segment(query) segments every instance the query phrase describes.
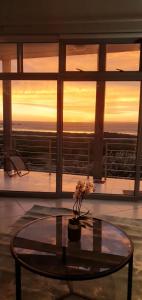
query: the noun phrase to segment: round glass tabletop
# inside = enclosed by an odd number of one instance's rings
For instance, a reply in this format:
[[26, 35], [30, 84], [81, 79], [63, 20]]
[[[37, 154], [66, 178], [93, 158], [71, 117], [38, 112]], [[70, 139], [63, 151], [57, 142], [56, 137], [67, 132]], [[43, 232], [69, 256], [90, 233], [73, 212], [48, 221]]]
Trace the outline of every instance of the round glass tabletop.
[[71, 280], [82, 280], [98, 278], [112, 273], [122, 268], [129, 260], [133, 253], [133, 245], [126, 233], [110, 223], [96, 218], [89, 218], [81, 223], [81, 228], [80, 237], [77, 238], [78, 234], [79, 233], [72, 235], [72, 231], [76, 228], [71, 226], [71, 231], [70, 233], [69, 225], [71, 216], [49, 216], [44, 218], [35, 220], [19, 230], [13, 238], [11, 242], [11, 251], [14, 257], [21, 265], [35, 273], [51, 278]]

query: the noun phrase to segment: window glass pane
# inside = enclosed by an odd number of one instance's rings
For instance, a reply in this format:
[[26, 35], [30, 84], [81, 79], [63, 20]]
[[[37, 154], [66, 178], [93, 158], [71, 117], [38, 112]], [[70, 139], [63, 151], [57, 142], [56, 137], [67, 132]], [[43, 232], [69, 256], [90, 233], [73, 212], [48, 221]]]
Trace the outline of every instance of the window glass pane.
[[106, 70], [109, 71], [138, 71], [139, 69], [139, 62], [140, 52], [140, 48], [139, 44], [108, 44], [107, 47], [106, 52], [107, 50], [106, 61]]
[[104, 158], [105, 166], [105, 174], [107, 179], [108, 187], [108, 193], [132, 195], [134, 188], [135, 170], [136, 148], [137, 138], [138, 116], [139, 108], [140, 86], [140, 82], [106, 82], [105, 104], [104, 127], [104, 150], [105, 160]]
[[[63, 138], [63, 191], [74, 191], [77, 181], [81, 179], [85, 180], [88, 174], [92, 175], [91, 171], [93, 167], [94, 149], [94, 133], [95, 115], [96, 93], [96, 82], [64, 82], [64, 94], [63, 117], [63, 129], [64, 133]], [[90, 175], [90, 181], [92, 178]]]
[[57, 94], [57, 85], [56, 81], [12, 81], [12, 131], [14, 148], [16, 148], [27, 162], [30, 172], [28, 176], [28, 180], [26, 181], [26, 185], [17, 186], [16, 189], [30, 191], [56, 192], [56, 136]]
[[0, 72], [17, 72], [17, 46], [14, 44], [0, 44]]
[[58, 70], [58, 44], [56, 43], [42, 43], [38, 44], [32, 43], [34, 44], [24, 44], [23, 47], [23, 68], [24, 72], [57, 72]]
[[98, 65], [98, 53], [99, 45], [67, 45], [66, 48], [66, 71], [97, 71]]
[[140, 149], [139, 152], [139, 161], [137, 162], [138, 166], [137, 165], [137, 170], [138, 184], [136, 183], [136, 187], [138, 185], [138, 197], [139, 195], [141, 200], [142, 192], [142, 140], [140, 136], [140, 138], [141, 140], [139, 148]]
[[[139, 82], [126, 81], [124, 82], [120, 81], [122, 82], [106, 82], [105, 101], [105, 130], [107, 130], [113, 132], [123, 133], [133, 134], [136, 135], [137, 133], [137, 126], [138, 118], [139, 106], [140, 84]], [[116, 123], [116, 121], [119, 126], [117, 130], [114, 127], [114, 123]], [[110, 126], [111, 122], [112, 124], [111, 128], [106, 126]]]

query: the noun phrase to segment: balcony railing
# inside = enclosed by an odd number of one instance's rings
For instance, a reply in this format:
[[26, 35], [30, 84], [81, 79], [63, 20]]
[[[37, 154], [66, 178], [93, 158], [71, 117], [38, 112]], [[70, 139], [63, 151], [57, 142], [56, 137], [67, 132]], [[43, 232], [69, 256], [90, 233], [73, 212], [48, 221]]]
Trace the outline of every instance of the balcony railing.
[[130, 178], [131, 179], [135, 177], [136, 154], [136, 139], [129, 139], [125, 138], [123, 139], [118, 139], [106, 140], [105, 143], [104, 164], [104, 168], [105, 178], [110, 177], [126, 178]]
[[[15, 131], [13, 134], [13, 147], [20, 152], [23, 157], [27, 162], [30, 170], [35, 171], [50, 172], [48, 173], [56, 172], [56, 159], [57, 155], [56, 134], [54, 133], [21, 132]], [[103, 172], [102, 177], [134, 178], [135, 174], [136, 145], [136, 138], [104, 138], [103, 163]], [[93, 175], [94, 161], [94, 137], [89, 135], [65, 134], [63, 138], [63, 173], [72, 174]], [[3, 137], [1, 132], [0, 137], [0, 168], [3, 169]]]

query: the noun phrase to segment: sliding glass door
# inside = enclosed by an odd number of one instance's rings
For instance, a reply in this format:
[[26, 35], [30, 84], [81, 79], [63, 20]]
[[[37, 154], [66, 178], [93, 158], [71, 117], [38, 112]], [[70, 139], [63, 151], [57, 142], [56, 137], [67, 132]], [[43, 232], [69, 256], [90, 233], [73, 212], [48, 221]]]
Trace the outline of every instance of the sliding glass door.
[[64, 82], [63, 114], [63, 183], [62, 187], [63, 191], [74, 191], [77, 181], [81, 179], [85, 180], [87, 176], [90, 176], [91, 180], [93, 180], [93, 172], [94, 144], [94, 139], [95, 117], [96, 93], [96, 82], [91, 82]]
[[13, 148], [20, 152], [23, 158], [26, 162], [30, 171], [29, 175], [24, 177], [15, 188], [17, 190], [44, 192], [56, 192], [56, 157], [57, 149], [56, 145], [57, 127], [57, 83], [55, 81], [25, 80], [27, 81], [12, 81], [11, 89], [12, 99], [12, 140]]
[[134, 186], [136, 171], [135, 164], [136, 166], [136, 154], [137, 140], [138, 118], [139, 109], [140, 87], [140, 83], [138, 82], [127, 81], [123, 82], [117, 81], [119, 82], [106, 82], [105, 104], [104, 125], [104, 174], [107, 188], [105, 192], [114, 194], [133, 195], [134, 193]]

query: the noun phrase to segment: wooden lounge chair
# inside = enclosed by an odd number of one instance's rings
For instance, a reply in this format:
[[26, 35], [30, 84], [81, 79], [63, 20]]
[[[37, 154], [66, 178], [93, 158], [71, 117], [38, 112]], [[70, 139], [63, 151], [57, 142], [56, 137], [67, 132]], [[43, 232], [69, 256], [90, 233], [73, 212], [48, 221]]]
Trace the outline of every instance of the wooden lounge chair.
[[17, 174], [21, 177], [28, 174], [29, 172], [28, 166], [27, 165], [20, 154], [17, 150], [13, 150], [8, 153], [5, 153], [4, 156], [4, 160], [5, 158], [6, 163], [8, 166], [6, 173], [7, 171], [7, 173], [10, 177], [15, 175]]

